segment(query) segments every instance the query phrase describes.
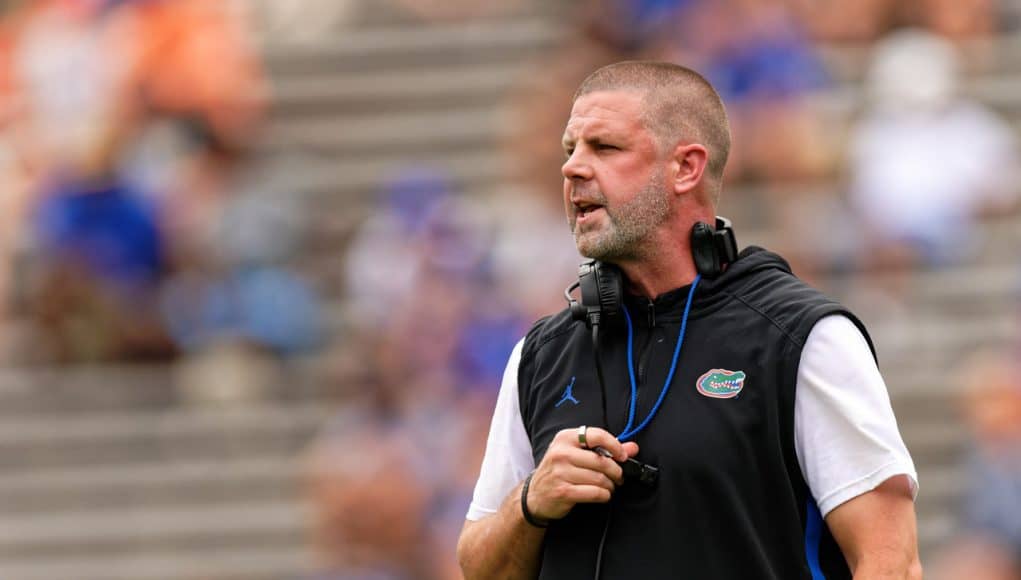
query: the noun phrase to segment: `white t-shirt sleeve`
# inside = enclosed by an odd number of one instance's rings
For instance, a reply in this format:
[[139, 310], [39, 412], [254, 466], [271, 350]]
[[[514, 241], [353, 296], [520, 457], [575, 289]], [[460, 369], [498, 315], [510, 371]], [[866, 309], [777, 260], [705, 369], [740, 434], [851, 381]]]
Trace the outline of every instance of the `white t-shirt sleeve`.
[[517, 377], [523, 343], [523, 338], [515, 347], [505, 370], [498, 396], [488, 438], [480, 474], [466, 518], [475, 521], [496, 512], [511, 490], [521, 482], [535, 467], [530, 441], [525, 430], [520, 410]]
[[812, 329], [803, 348], [797, 378], [795, 405], [795, 448], [802, 472], [823, 517], [844, 502], [872, 490], [894, 475], [908, 475], [913, 494], [917, 495], [918, 484], [915, 467], [899, 433], [887, 390], [864, 336], [851, 320], [844, 316], [835, 315], [822, 318]]

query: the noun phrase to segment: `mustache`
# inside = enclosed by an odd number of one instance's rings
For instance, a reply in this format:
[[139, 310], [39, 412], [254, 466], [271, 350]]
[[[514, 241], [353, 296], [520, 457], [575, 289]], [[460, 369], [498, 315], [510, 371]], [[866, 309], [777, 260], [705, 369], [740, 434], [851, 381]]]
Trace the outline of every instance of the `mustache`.
[[569, 192], [569, 199], [572, 203], [577, 202], [586, 202], [603, 206], [607, 205], [608, 201], [604, 195], [600, 191], [596, 190], [587, 191], [576, 188], [571, 188]]

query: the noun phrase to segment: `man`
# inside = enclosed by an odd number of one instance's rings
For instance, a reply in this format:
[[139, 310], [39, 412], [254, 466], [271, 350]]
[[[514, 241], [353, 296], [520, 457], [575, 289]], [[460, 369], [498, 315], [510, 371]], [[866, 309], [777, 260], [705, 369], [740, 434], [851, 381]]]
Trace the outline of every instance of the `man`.
[[[692, 255], [691, 229], [698, 222], [713, 223], [729, 146], [729, 128], [722, 102], [709, 84], [694, 71], [667, 63], [623, 62], [596, 71], [579, 87], [564, 135], [564, 202], [578, 249], [585, 256], [618, 266], [625, 277], [627, 327], [603, 325], [599, 352], [605, 367], [607, 421], [604, 425], [590, 330], [566, 311], [539, 321], [513, 352], [498, 399], [481, 473], [457, 550], [465, 578], [658, 578], [775, 579], [812, 578], [900, 579], [919, 577], [913, 496], [917, 488], [915, 470], [901, 439], [864, 330], [851, 313], [798, 281], [780, 257], [755, 247], [744, 251], [721, 275], [702, 280]], [[621, 463], [630, 457], [659, 467], [659, 483], [653, 488], [624, 478]]]

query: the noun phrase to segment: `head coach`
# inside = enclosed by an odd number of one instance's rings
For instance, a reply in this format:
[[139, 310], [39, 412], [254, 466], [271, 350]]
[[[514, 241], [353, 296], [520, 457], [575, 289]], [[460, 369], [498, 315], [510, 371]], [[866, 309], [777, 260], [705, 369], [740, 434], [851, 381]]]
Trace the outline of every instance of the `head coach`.
[[660, 62], [622, 62], [597, 70], [578, 88], [564, 134], [564, 200], [568, 221], [580, 253], [591, 259], [579, 269], [580, 301], [568, 291], [569, 308], [537, 322], [512, 352], [499, 394], [480, 475], [458, 546], [458, 560], [467, 579], [711, 578], [716, 579], [919, 579], [914, 507], [917, 476], [898, 429], [866, 329], [850, 311], [798, 280], [780, 256], [752, 246], [738, 253], [729, 221], [715, 216], [731, 139], [727, 117], [719, 96], [703, 77], [685, 67]]

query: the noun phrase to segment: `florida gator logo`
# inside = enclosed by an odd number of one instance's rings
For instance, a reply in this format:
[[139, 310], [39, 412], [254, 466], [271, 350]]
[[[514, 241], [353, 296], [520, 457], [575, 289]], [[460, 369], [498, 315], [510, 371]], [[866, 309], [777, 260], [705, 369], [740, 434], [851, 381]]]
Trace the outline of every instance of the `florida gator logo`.
[[732, 398], [738, 395], [743, 388], [746, 375], [743, 371], [731, 371], [723, 369], [711, 369], [700, 377], [696, 383], [697, 388], [700, 393], [706, 396], [714, 398]]

